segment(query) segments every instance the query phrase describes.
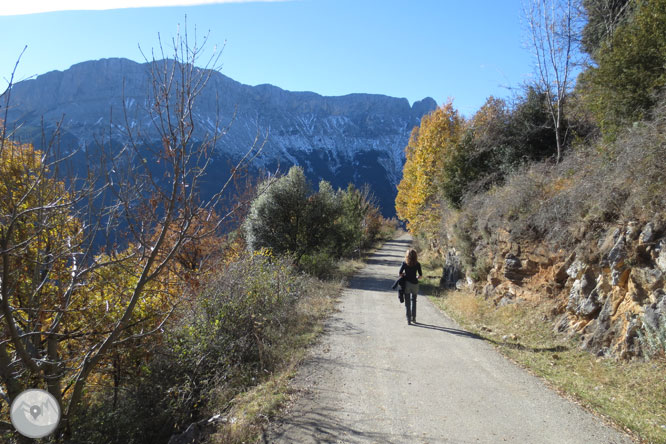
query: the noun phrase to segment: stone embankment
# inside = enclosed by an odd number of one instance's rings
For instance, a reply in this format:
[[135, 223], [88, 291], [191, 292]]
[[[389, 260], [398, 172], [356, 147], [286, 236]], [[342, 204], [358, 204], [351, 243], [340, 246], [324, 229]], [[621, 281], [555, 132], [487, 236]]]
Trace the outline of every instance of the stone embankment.
[[447, 254], [447, 264], [444, 269], [443, 284], [451, 286], [455, 281], [458, 287], [467, 286], [493, 300], [498, 306], [526, 301], [541, 301], [549, 299], [555, 302], [551, 321], [558, 332], [579, 336], [582, 348], [596, 354], [629, 358], [643, 354], [645, 350], [638, 336], [666, 330], [666, 222], [632, 222], [609, 228], [593, 242], [583, 242], [573, 251], [552, 251], [542, 245], [526, 245], [511, 240], [510, 232], [497, 233], [497, 241], [493, 246], [477, 247], [475, 254], [478, 263], [489, 263], [486, 281], [476, 282], [460, 272], [460, 262], [451, 251]]

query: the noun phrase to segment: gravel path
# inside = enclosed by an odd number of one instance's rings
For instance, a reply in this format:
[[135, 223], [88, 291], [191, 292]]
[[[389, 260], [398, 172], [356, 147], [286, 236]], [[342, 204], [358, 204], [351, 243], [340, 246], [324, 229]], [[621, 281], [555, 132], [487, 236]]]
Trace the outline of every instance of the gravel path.
[[292, 385], [297, 395], [284, 418], [270, 426], [264, 437], [264, 443], [555, 443], [633, 443], [629, 437], [605, 425], [602, 421], [548, 389], [536, 378], [504, 359], [488, 343], [461, 329], [422, 296], [418, 298], [417, 325], [407, 325], [404, 308], [397, 300], [397, 293], [390, 289], [411, 239], [405, 235], [387, 244], [368, 260], [368, 264], [350, 283], [341, 298], [338, 312], [328, 321], [325, 334], [297, 375]]

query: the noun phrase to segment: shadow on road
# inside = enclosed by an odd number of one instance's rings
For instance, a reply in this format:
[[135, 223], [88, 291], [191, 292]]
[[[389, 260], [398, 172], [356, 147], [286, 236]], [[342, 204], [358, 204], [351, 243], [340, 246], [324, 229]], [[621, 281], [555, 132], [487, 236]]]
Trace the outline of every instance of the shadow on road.
[[438, 325], [422, 324], [418, 322], [412, 324], [413, 327], [426, 328], [430, 330], [435, 330], [459, 336], [464, 336], [468, 338], [477, 339], [501, 346], [534, 353], [550, 353], [563, 352], [569, 350], [569, 348], [562, 345], [560, 345], [553, 347], [529, 347], [517, 342], [497, 341], [493, 339], [484, 337], [468, 331], [460, 330], [456, 328], [442, 327]]
[[363, 334], [363, 330], [360, 328], [348, 322], [344, 321], [338, 316], [331, 316], [327, 321], [324, 327], [324, 334], [330, 334], [334, 333], [352, 336], [353, 335], [358, 335]]
[[391, 291], [392, 293], [391, 287], [397, 278], [397, 271], [395, 278], [378, 277], [374, 276], [358, 276], [351, 279], [346, 289], [365, 291]]
[[435, 330], [445, 332], [451, 334], [468, 337], [474, 339], [483, 340], [487, 340], [487, 339], [468, 331], [458, 329], [439, 326], [427, 324], [424, 324], [416, 322], [416, 323], [411, 324], [416, 327]]
[[389, 254], [375, 253], [371, 255], [368, 257], [377, 258], [383, 258], [381, 257], [387, 258], [391, 258], [395, 260], [393, 261], [397, 260], [396, 255], [394, 254]]
[[[321, 407], [316, 411], [309, 411], [303, 415], [295, 415], [282, 422], [278, 430], [273, 430], [269, 437], [265, 431], [262, 437], [262, 443], [267, 444], [282, 440], [287, 434], [291, 437], [298, 436], [308, 443], [371, 443], [394, 444], [410, 442], [441, 442], [440, 438], [431, 437], [423, 433], [417, 436], [400, 433], [381, 432], [362, 430], [367, 427], [366, 421], [359, 421], [355, 418], [363, 418], [363, 413], [346, 408], [342, 413], [336, 410]], [[465, 444], [477, 441], [459, 440], [451, 440], [444, 441], [453, 444]], [[340, 416], [351, 418], [344, 423], [339, 420]]]
[[395, 258], [391, 259], [377, 259], [374, 255], [372, 259], [368, 259], [365, 261], [367, 264], [382, 265], [390, 266], [392, 265], [396, 265], [396, 268], [400, 266], [400, 264], [396, 262]]
[[502, 341], [502, 342], [486, 337], [484, 337], [468, 331], [452, 328], [420, 323], [417, 322], [412, 324], [412, 326], [440, 331], [447, 333], [485, 341], [496, 345], [523, 351], [528, 351], [536, 353], [547, 352], [563, 352], [569, 350], [569, 348], [565, 346], [543, 347], [529, 347], [522, 344]]
[[[360, 364], [356, 359], [352, 362], [346, 362], [340, 359], [336, 359], [323, 356], [314, 356], [309, 359], [308, 365], [315, 367], [313, 368], [329, 369], [329, 371], [339, 371], [342, 369], [364, 369], [373, 374], [385, 373], [397, 378], [404, 374], [404, 372], [391, 367], [384, 367], [372, 365], [368, 365]], [[318, 391], [324, 391], [322, 388], [318, 387]]]
[[413, 242], [409, 239], [395, 239], [383, 244], [386, 246], [398, 245], [399, 246], [408, 246]]

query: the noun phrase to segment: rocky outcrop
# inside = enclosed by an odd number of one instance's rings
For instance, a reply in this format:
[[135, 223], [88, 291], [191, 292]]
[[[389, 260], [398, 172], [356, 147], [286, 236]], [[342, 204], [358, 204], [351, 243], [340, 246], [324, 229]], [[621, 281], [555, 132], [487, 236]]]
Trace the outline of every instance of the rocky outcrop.
[[456, 288], [457, 284], [463, 277], [463, 268], [460, 259], [455, 250], [449, 250], [446, 254], [446, 260], [443, 269], [443, 273], [440, 282], [440, 288]]
[[498, 242], [491, 247], [487, 246], [493, 264], [485, 281], [475, 285], [476, 291], [493, 300], [499, 306], [522, 300], [552, 300], [559, 308], [552, 320], [554, 329], [559, 332], [580, 337], [581, 347], [597, 355], [611, 355], [628, 358], [642, 354], [642, 344], [638, 334], [645, 334], [646, 328], [654, 332], [665, 329], [666, 320], [666, 223], [656, 220], [648, 223], [633, 222], [611, 227], [595, 241], [585, 241], [574, 251], [550, 251], [542, 245], [519, 244], [512, 241], [508, 233], [498, 235]]

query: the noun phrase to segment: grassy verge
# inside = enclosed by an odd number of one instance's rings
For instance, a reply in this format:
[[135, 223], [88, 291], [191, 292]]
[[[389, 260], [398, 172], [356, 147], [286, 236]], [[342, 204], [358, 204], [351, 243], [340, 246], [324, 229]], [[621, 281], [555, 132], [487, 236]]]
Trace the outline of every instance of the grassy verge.
[[496, 345], [499, 351], [520, 365], [542, 378], [553, 388], [592, 411], [608, 419], [646, 443], [666, 443], [666, 361], [637, 361], [626, 362], [600, 358], [580, 350], [577, 343], [554, 333], [551, 320], [552, 302], [531, 303], [523, 302], [496, 308], [493, 303], [471, 293], [462, 291], [440, 291], [432, 294], [431, 300], [465, 328]]

